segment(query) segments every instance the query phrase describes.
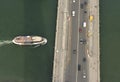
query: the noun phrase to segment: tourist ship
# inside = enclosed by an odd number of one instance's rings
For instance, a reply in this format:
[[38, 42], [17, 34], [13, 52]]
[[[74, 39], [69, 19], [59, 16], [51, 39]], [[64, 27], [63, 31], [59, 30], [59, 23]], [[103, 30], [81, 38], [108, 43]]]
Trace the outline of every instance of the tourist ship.
[[11, 41], [15, 44], [20, 45], [45, 45], [47, 43], [47, 39], [40, 36], [18, 36], [16, 37]]

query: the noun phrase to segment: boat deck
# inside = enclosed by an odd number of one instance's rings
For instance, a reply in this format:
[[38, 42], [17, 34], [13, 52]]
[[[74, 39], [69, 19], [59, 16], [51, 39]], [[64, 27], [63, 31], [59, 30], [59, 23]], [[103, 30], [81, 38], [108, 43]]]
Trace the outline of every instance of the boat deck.
[[42, 41], [42, 38], [41, 37], [33, 36], [35, 37], [27, 36], [22, 37], [24, 36], [19, 36], [21, 37], [17, 37], [15, 40], [15, 42], [21, 43], [28, 42], [37, 42]]

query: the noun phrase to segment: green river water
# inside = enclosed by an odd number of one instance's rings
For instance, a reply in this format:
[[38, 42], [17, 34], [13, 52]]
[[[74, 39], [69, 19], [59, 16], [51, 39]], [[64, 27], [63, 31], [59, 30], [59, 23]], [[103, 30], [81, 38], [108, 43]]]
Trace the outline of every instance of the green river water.
[[101, 82], [120, 82], [120, 63], [119, 65], [120, 61], [120, 22], [119, 24], [120, 20], [120, 3], [119, 5], [120, 0], [100, 0], [100, 27], [101, 35], [100, 33], [101, 43]]
[[[57, 0], [0, 0], [0, 82], [51, 82], [52, 80], [52, 70], [53, 60], [54, 40], [55, 34], [56, 18]], [[120, 22], [120, 13], [119, 0], [100, 0], [100, 29], [101, 35], [100, 33], [101, 43], [101, 73], [101, 82], [119, 82], [120, 78], [120, 63], [119, 65], [120, 59], [120, 54], [119, 50], [120, 46], [120, 37], [119, 39], [120, 31], [120, 25], [119, 20]], [[48, 41], [47, 45], [41, 46], [36, 48], [27, 46], [25, 47], [12, 44], [11, 41], [14, 37], [20, 35], [39, 35], [47, 38], [49, 40]]]
[[[55, 35], [56, 17], [57, 1], [55, 0], [0, 0], [0, 82], [51, 82], [52, 78], [52, 70], [53, 60], [54, 40]], [[26, 46], [19, 46], [12, 44], [11, 45], [11, 40], [18, 35], [39, 35], [44, 37], [48, 39], [48, 43], [46, 45], [35, 48], [31, 46], [32, 47]]]

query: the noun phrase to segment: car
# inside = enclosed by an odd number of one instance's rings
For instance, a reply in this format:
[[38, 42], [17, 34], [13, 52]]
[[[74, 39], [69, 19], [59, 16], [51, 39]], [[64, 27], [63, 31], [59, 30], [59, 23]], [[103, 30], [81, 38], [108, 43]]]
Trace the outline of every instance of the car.
[[86, 39], [80, 39], [80, 44], [86, 44]]
[[84, 56], [83, 58], [83, 62], [86, 62], [86, 58]]
[[82, 70], [81, 69], [81, 65], [79, 63], [78, 65], [78, 71]]
[[92, 22], [94, 18], [93, 14], [92, 16], [91, 14], [89, 17], [90, 22]]
[[80, 7], [82, 10], [84, 5], [82, 3], [81, 5], [80, 3]]
[[87, 78], [86, 73], [84, 71], [83, 76], [84, 79]]
[[87, 2], [85, 0], [84, 5], [87, 5]]
[[82, 32], [82, 28], [79, 28], [79, 32]]
[[83, 22], [83, 27], [86, 27], [87, 26], [86, 22]]
[[75, 3], [75, 0], [73, 0], [73, 3]]
[[84, 13], [87, 13], [87, 11], [84, 11]]
[[75, 16], [75, 11], [72, 11], [72, 16]]
[[73, 50], [73, 54], [76, 54], [78, 52], [75, 50]]

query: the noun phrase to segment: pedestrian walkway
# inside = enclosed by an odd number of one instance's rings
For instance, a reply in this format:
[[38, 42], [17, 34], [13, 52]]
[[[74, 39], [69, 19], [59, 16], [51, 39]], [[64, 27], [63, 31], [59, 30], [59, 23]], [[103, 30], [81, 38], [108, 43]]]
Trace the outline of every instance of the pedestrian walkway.
[[100, 82], [100, 50], [99, 37], [100, 39], [99, 32], [99, 0], [89, 0], [89, 7], [90, 11], [89, 15], [91, 16], [95, 16], [94, 17], [93, 21], [89, 21], [88, 34], [88, 45], [87, 50], [89, 51], [87, 51], [89, 62], [89, 82]]

